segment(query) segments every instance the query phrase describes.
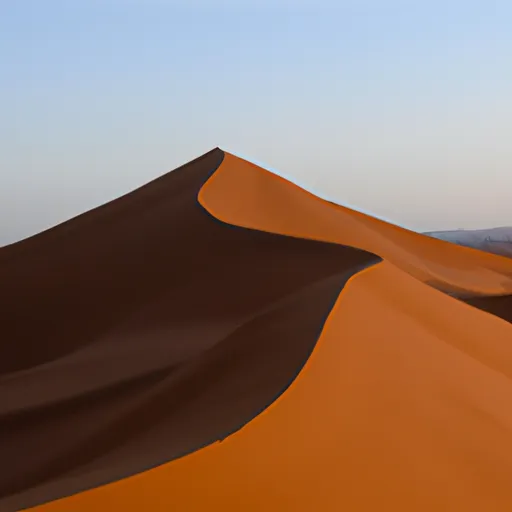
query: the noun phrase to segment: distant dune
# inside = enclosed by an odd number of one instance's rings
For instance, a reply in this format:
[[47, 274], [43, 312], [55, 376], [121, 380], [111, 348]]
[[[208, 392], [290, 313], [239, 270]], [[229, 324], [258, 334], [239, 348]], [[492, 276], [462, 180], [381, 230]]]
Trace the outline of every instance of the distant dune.
[[476, 230], [463, 230], [437, 231], [425, 233], [427, 235], [461, 245], [504, 256], [512, 257], [512, 227], [500, 227], [498, 228]]
[[415, 233], [319, 198], [255, 164], [216, 149], [133, 192], [31, 238], [0, 249], [0, 296], [2, 300], [0, 378], [0, 447], [4, 466], [0, 476], [0, 511], [29, 509], [38, 512], [184, 511], [276, 512], [475, 511], [509, 512], [512, 508], [512, 276], [512, 260]]

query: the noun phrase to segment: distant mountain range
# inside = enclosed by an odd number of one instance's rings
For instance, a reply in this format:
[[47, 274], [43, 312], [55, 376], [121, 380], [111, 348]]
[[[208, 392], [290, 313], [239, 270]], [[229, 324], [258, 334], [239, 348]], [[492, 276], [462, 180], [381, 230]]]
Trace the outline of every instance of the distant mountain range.
[[497, 228], [474, 230], [466, 230], [462, 229], [447, 231], [435, 231], [423, 233], [429, 236], [444, 240], [461, 245], [504, 256], [512, 257], [512, 227], [499, 227]]

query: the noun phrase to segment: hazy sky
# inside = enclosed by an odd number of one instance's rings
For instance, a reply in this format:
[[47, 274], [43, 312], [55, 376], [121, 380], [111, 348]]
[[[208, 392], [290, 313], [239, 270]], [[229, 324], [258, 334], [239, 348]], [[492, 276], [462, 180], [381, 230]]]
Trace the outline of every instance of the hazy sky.
[[120, 195], [219, 145], [278, 169], [319, 194], [417, 230], [487, 227], [512, 224], [512, 1], [457, 1], [315, 0], [180, 0], [0, 0], [0, 245], [23, 238]]

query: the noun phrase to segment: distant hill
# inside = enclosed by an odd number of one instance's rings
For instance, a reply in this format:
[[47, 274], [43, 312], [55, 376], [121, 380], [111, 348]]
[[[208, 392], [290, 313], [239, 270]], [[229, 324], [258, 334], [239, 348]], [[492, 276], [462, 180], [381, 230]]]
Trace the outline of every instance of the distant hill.
[[504, 256], [512, 257], [512, 227], [499, 227], [497, 228], [474, 230], [463, 230], [439, 231], [427, 232], [424, 234], [437, 238], [461, 245]]

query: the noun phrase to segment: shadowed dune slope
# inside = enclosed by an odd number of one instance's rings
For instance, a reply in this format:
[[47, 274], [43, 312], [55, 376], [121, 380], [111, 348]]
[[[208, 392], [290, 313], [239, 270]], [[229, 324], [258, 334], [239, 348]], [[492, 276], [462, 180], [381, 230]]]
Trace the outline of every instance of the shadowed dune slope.
[[196, 200], [200, 188], [223, 161], [223, 151], [216, 150], [137, 191], [46, 232], [0, 251], [0, 295], [2, 302], [0, 377], [0, 454], [10, 462], [9, 470], [0, 472], [0, 505], [12, 510], [52, 500], [143, 471], [186, 454], [225, 437], [248, 422], [275, 399], [297, 375], [311, 353], [327, 317], [347, 278], [360, 269], [379, 260], [376, 256], [354, 248], [271, 234], [227, 225], [210, 216]]
[[[2, 297], [9, 306], [2, 325], [3, 363], [0, 384], [0, 442], [12, 469], [0, 478], [3, 494], [0, 510], [14, 510], [76, 493], [31, 509], [39, 512], [140, 511], [327, 511], [510, 511], [512, 504], [509, 481], [512, 464], [512, 330], [508, 295], [512, 290], [512, 261], [422, 236], [322, 200], [248, 162], [216, 150], [137, 191], [25, 242], [0, 250]], [[467, 296], [467, 304], [449, 295], [454, 293]]]

